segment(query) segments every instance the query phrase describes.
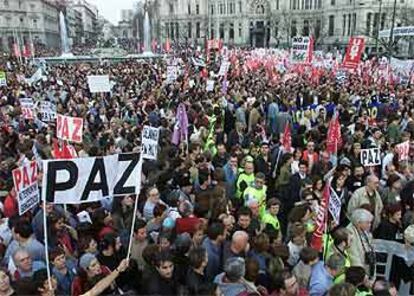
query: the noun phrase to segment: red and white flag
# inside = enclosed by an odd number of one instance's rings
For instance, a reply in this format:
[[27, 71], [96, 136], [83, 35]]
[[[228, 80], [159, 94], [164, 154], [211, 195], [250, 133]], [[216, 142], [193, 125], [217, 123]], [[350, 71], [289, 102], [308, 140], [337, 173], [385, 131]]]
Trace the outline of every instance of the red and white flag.
[[282, 143], [283, 148], [286, 153], [290, 153], [292, 147], [291, 146], [291, 134], [290, 123], [287, 123], [285, 126], [285, 127], [281, 143]]
[[169, 38], [167, 38], [165, 44], [165, 52], [169, 53], [171, 49], [171, 47], [170, 43]]
[[341, 134], [341, 128], [337, 112], [331, 120], [329, 126], [327, 136], [327, 151], [332, 154], [336, 154], [338, 150], [342, 147], [343, 142]]
[[315, 231], [313, 233], [311, 241], [311, 247], [320, 252], [322, 251], [323, 243], [323, 237], [326, 231], [327, 222], [328, 216], [328, 208], [330, 197], [330, 182], [327, 182], [325, 185], [322, 197], [321, 204], [319, 207], [317, 216], [315, 221], [316, 225]]
[[358, 66], [361, 60], [362, 55], [365, 47], [365, 41], [364, 37], [351, 37], [348, 45], [347, 48], [343, 63], [343, 67], [351, 69], [356, 69]]
[[75, 158], [77, 157], [77, 153], [74, 147], [71, 145], [64, 142], [63, 143], [61, 147], [59, 145], [58, 140], [54, 139], [53, 144], [53, 155], [55, 159], [70, 159]]

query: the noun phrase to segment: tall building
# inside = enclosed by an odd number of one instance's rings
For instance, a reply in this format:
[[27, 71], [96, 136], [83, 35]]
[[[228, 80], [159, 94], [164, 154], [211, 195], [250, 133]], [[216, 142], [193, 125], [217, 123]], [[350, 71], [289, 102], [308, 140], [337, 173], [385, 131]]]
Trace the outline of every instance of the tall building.
[[33, 0], [29, 1], [21, 0], [0, 0], [0, 51], [10, 51], [14, 42], [21, 43], [19, 45], [28, 44], [32, 39], [34, 43], [40, 43], [57, 48], [60, 44], [58, 6], [55, 1], [49, 0]]
[[74, 0], [71, 6], [81, 15], [82, 23], [82, 27], [80, 31], [81, 36], [79, 38], [82, 44], [95, 44], [98, 38], [98, 26], [99, 28], [98, 21], [98, 11], [96, 7], [85, 0]]
[[122, 10], [121, 11], [121, 18], [116, 29], [117, 33], [117, 37], [122, 38], [133, 38], [135, 37], [133, 33], [133, 25], [134, 11], [131, 9], [124, 9]]
[[[198, 42], [202, 42], [204, 38], [221, 38], [228, 44], [257, 46], [255, 47], [274, 46], [286, 47], [290, 45], [292, 36], [303, 35], [311, 35], [315, 37], [317, 47], [325, 49], [334, 47], [341, 48], [345, 47], [352, 35], [362, 35], [367, 37], [367, 50], [371, 51], [375, 47], [377, 32], [384, 28], [390, 28], [392, 24], [394, 0], [156, 0], [154, 13], [151, 17], [154, 24], [152, 34], [162, 40], [169, 38], [173, 40]], [[414, 0], [396, 0], [395, 26], [414, 25]]]

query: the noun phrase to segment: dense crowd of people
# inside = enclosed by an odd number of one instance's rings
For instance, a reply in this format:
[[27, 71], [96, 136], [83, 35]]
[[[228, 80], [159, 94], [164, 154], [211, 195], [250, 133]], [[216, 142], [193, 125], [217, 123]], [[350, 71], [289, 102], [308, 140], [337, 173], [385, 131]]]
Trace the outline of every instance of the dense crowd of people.
[[[328, 69], [315, 81], [309, 72], [287, 67], [273, 75], [263, 63], [246, 69], [248, 51], [229, 52], [230, 67], [226, 76], [217, 76], [223, 56], [218, 53], [203, 66], [194, 64], [189, 54], [174, 58], [182, 71], [175, 81], [167, 82], [167, 66], [173, 59], [129, 60], [117, 63], [46, 65], [44, 78], [30, 85], [20, 80], [21, 74], [29, 78], [36, 70], [36, 65], [7, 60], [7, 86], [0, 86], [0, 187], [2, 191], [0, 233], [0, 295], [220, 295], [231, 296], [254, 295], [318, 296], [327, 295], [397, 295], [400, 285], [414, 282], [414, 267], [396, 256], [390, 278], [385, 279], [377, 276], [374, 238], [399, 242], [412, 257], [414, 250], [414, 149], [402, 162], [396, 145], [414, 139], [414, 89], [411, 85], [377, 83], [363, 73], [349, 73], [346, 79], [341, 81]], [[18, 216], [18, 204], [11, 171], [26, 161], [36, 159], [35, 150], [43, 160], [55, 158], [57, 141], [55, 122], [42, 122], [39, 117], [24, 119], [18, 99], [27, 98], [55, 103], [58, 114], [84, 118], [83, 143], [73, 145], [78, 157], [101, 156], [140, 150], [142, 126], [149, 125], [160, 129], [159, 152], [156, 161], [145, 160], [142, 170], [143, 186], [140, 194], [108, 198], [102, 201], [76, 205], [41, 204], [22, 216]], [[339, 198], [341, 204], [339, 220], [335, 221], [330, 212], [325, 230], [323, 249], [318, 251], [312, 244], [323, 202], [325, 186]], [[176, 109], [181, 102], [185, 106], [188, 118], [188, 139], [176, 145], [171, 141], [176, 122]], [[86, 76], [107, 73], [114, 84], [111, 93], [90, 93]], [[334, 153], [328, 149], [327, 136], [331, 119], [336, 116], [341, 125], [341, 134]], [[381, 148], [381, 165], [368, 167], [361, 163], [361, 149]], [[44, 245], [44, 214], [47, 220], [48, 251]], [[291, 149], [285, 149], [287, 130], [291, 131]], [[45, 257], [47, 251], [49, 255], [51, 278], [49, 282]], [[205, 90], [208, 78], [216, 82], [212, 91]], [[130, 258], [126, 258], [129, 244], [132, 243]], [[134, 212], [134, 202], [138, 202], [138, 211]], [[129, 242], [131, 228], [134, 236]]]

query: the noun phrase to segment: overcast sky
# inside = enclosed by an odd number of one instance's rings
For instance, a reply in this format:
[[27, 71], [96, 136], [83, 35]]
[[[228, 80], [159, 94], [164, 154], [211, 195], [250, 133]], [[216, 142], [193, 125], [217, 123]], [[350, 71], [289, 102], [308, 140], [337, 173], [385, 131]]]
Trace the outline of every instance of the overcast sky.
[[89, 0], [87, 1], [97, 6], [99, 11], [99, 14], [101, 14], [108, 20], [113, 24], [116, 25], [120, 18], [121, 13], [121, 9], [133, 9], [138, 1], [139, 0]]

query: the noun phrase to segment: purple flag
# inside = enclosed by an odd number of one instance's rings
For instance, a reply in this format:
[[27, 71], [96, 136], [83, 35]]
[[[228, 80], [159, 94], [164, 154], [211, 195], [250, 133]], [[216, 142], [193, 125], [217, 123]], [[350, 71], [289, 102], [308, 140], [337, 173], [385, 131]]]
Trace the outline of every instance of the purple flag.
[[172, 138], [172, 142], [174, 145], [178, 145], [183, 141], [187, 141], [188, 137], [188, 119], [185, 105], [181, 102], [177, 108], [176, 120], [176, 124], [175, 124]]

